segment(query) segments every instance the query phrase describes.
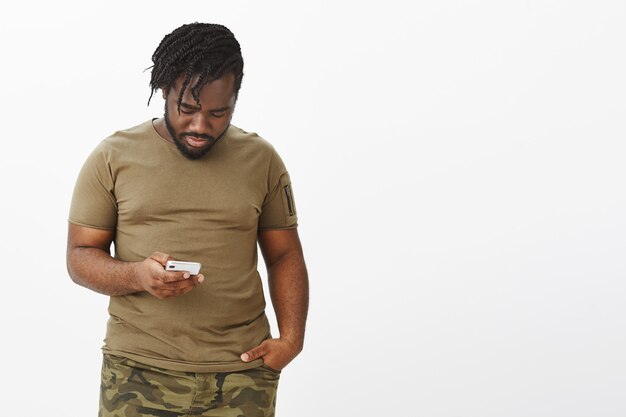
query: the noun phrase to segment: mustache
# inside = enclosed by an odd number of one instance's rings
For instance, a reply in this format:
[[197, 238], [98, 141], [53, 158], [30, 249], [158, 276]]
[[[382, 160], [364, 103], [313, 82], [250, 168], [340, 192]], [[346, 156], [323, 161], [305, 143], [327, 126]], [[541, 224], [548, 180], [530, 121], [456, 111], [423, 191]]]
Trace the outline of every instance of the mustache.
[[194, 132], [183, 132], [179, 135], [181, 138], [185, 137], [189, 137], [201, 139], [211, 141], [215, 141], [214, 137], [209, 135], [196, 133]]

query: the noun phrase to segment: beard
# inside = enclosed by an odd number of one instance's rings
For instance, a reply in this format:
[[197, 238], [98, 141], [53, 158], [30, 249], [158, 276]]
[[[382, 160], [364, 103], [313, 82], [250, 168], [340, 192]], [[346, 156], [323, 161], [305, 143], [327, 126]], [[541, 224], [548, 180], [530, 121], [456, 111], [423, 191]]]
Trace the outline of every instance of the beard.
[[[173, 140], [174, 143], [182, 155], [188, 159], [193, 160], [199, 159], [206, 155], [210, 150], [225, 134], [228, 129], [228, 125], [226, 128], [217, 138], [209, 135], [192, 132], [183, 132], [179, 134], [175, 131], [169, 119], [168, 107], [166, 102], [165, 106], [164, 119], [166, 127]], [[206, 145], [199, 148], [189, 147], [184, 140], [185, 137], [191, 137], [201, 139], [206, 141]]]

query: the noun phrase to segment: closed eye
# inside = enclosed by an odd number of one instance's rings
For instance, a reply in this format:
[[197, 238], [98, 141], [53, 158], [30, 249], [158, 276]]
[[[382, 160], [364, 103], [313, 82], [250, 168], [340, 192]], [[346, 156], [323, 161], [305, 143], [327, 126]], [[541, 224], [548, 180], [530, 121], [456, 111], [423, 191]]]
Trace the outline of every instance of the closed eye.
[[181, 103], [179, 109], [181, 113], [186, 114], [192, 114], [199, 110], [199, 108], [194, 106], [192, 106], [186, 103]]

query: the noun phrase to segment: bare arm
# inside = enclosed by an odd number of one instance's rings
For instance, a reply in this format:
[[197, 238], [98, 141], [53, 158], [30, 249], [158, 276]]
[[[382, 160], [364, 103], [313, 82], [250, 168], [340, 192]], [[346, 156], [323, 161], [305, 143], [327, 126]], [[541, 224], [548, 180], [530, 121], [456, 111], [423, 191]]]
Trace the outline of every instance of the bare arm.
[[280, 338], [264, 342], [256, 348], [246, 353], [242, 357], [243, 361], [248, 361], [263, 357], [265, 363], [272, 368], [281, 369], [285, 366], [303, 349], [306, 321], [308, 309], [308, 275], [298, 234], [296, 228], [287, 230], [271, 230], [259, 232], [258, 237], [259, 244], [267, 267], [270, 294], [278, 323]]
[[300, 351], [303, 347], [306, 321], [308, 309], [308, 275], [298, 234], [296, 229], [264, 231], [259, 233], [259, 244], [267, 266], [270, 294], [277, 319], [280, 333], [280, 338], [292, 342]]
[[84, 227], [69, 223], [66, 259], [68, 272], [73, 281], [80, 285], [100, 293], [112, 296], [119, 296], [143, 291], [147, 291], [159, 298], [163, 299], [186, 293], [192, 289], [205, 278], [201, 275], [189, 277], [189, 273], [177, 272], [166, 272], [163, 268], [167, 260], [172, 259], [166, 254], [156, 252], [141, 262], [126, 262], [115, 259], [110, 255], [110, 246], [114, 236], [113, 231]]

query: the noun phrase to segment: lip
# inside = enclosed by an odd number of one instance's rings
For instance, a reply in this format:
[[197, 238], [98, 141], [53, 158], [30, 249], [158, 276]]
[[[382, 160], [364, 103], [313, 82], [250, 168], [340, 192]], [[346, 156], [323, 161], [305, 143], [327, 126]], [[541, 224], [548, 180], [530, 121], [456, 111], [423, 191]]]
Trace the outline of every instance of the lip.
[[195, 148], [200, 148], [205, 146], [209, 142], [208, 141], [204, 139], [194, 138], [189, 136], [185, 136], [185, 140], [188, 145]]

